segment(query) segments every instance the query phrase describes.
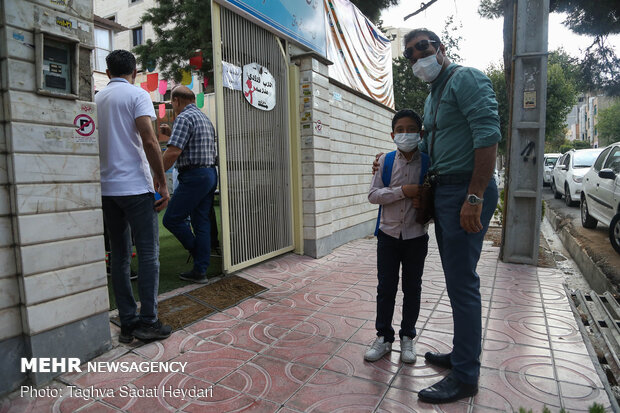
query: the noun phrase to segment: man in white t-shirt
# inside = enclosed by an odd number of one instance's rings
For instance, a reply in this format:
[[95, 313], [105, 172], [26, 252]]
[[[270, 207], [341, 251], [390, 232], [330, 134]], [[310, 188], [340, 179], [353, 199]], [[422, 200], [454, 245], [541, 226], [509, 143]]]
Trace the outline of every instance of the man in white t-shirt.
[[[95, 96], [98, 118], [101, 174], [102, 204], [105, 224], [109, 237], [111, 252], [111, 277], [121, 325], [120, 342], [129, 343], [136, 337], [145, 341], [162, 339], [170, 336], [171, 328], [159, 321], [157, 314], [157, 299], [159, 279], [159, 241], [157, 212], [165, 208], [169, 199], [160, 146], [151, 124], [152, 120], [156, 119], [153, 104], [147, 92], [133, 85], [136, 75], [136, 61], [134, 56], [126, 50], [115, 50], [106, 57], [107, 74], [110, 79], [108, 85]], [[130, 281], [130, 265], [132, 250], [131, 234], [132, 230], [138, 257], [138, 287], [141, 305], [139, 316]], [[155, 190], [162, 196], [155, 202]]]

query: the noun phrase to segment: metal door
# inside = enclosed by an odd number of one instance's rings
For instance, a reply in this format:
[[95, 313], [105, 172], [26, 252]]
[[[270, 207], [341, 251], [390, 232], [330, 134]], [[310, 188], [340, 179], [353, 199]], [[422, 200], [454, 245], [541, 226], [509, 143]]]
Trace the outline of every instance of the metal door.
[[222, 82], [216, 82], [216, 92], [219, 96], [218, 121], [223, 119], [223, 128], [218, 128], [220, 139], [220, 161], [222, 206], [223, 240], [225, 244], [224, 272], [234, 271], [282, 253], [293, 250], [293, 233], [291, 156], [289, 130], [288, 68], [286, 55], [281, 40], [273, 34], [223, 7], [215, 7], [213, 12], [218, 13], [221, 39], [214, 38], [215, 48], [221, 44], [220, 54], [214, 49], [215, 65], [220, 65], [216, 71], [217, 78], [221, 79], [221, 61], [240, 68], [253, 62], [267, 68], [274, 78], [276, 102], [275, 107], [268, 111], [255, 108], [247, 102], [242, 91], [222, 86]]

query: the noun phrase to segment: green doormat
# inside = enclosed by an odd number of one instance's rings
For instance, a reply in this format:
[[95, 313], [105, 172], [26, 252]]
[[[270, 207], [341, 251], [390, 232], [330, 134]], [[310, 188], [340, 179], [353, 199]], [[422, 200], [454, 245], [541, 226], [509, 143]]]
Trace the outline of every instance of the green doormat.
[[[178, 330], [211, 314], [235, 306], [242, 301], [268, 289], [264, 287], [235, 275], [230, 275], [210, 284], [159, 302], [158, 307], [159, 317], [162, 322], [171, 326], [174, 330]], [[120, 326], [119, 317], [112, 317], [111, 322]]]

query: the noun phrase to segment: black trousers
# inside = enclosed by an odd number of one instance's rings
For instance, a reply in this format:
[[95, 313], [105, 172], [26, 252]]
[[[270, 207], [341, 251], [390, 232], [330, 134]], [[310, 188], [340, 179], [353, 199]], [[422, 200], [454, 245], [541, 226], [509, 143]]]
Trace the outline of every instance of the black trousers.
[[429, 236], [425, 234], [416, 238], [407, 240], [397, 239], [379, 231], [378, 235], [377, 254], [378, 285], [377, 290], [377, 311], [376, 322], [377, 336], [383, 336], [386, 342], [394, 342], [395, 333], [392, 324], [396, 296], [399, 280], [399, 271], [402, 264], [402, 290], [404, 295], [401, 327], [399, 333], [399, 337], [407, 336], [412, 338], [416, 336], [415, 326], [419, 314], [420, 306], [422, 277], [425, 259], [427, 254]]

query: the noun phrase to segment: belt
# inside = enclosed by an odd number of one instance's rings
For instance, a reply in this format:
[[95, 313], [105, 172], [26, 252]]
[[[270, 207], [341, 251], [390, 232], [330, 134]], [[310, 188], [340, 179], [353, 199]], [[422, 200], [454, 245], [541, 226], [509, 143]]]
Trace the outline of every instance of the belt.
[[430, 182], [434, 186], [449, 185], [453, 185], [466, 184], [470, 182], [472, 176], [471, 172], [466, 174], [456, 174], [434, 175], [429, 175]]
[[184, 172], [188, 170], [203, 168], [211, 168], [216, 166], [213, 164], [209, 165], [189, 165], [178, 167], [178, 171], [179, 173]]

